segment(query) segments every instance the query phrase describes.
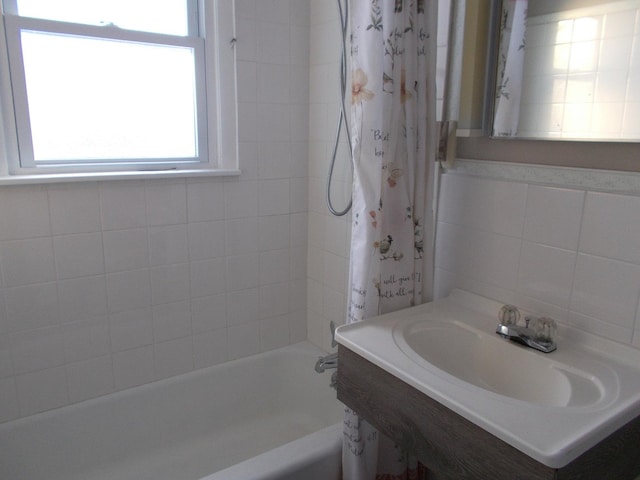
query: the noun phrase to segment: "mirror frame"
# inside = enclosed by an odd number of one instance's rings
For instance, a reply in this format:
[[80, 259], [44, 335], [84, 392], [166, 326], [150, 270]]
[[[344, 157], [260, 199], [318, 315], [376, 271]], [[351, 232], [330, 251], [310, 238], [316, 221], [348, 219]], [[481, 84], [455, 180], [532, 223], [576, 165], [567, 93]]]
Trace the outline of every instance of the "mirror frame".
[[[479, 53], [477, 45], [484, 45], [486, 58], [482, 81], [484, 86], [482, 99], [462, 95], [461, 102], [482, 102], [482, 112], [477, 126], [478, 119], [460, 117], [459, 123], [463, 125], [476, 123], [475, 128], [466, 129], [472, 134], [458, 132], [456, 154], [457, 158], [476, 160], [490, 160], [504, 162], [635, 172], [640, 172], [640, 142], [553, 140], [508, 138], [491, 136], [493, 108], [493, 98], [495, 94], [496, 44], [499, 26], [499, 15], [501, 0], [485, 0], [484, 9], [489, 8], [489, 25], [484, 25], [484, 34], [478, 34], [478, 29], [466, 23], [474, 21], [472, 12], [465, 20], [465, 32], [473, 30], [473, 37], [469, 38], [465, 35], [464, 47], [465, 51], [462, 77], [463, 89], [474, 89], [469, 84], [476, 84], [479, 78], [470, 63], [477, 60]], [[461, 112], [472, 111], [473, 107], [461, 103]], [[475, 52], [467, 51], [475, 47]], [[472, 132], [482, 132], [479, 136]]]

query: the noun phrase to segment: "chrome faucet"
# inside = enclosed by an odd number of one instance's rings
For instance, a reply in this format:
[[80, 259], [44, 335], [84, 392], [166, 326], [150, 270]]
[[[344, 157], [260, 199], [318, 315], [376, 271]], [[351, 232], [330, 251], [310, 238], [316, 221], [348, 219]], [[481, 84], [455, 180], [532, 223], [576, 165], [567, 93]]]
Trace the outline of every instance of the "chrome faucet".
[[332, 374], [330, 382], [330, 387], [337, 388], [337, 379], [338, 357], [338, 353], [336, 352], [327, 355], [318, 359], [315, 365], [315, 372], [321, 373], [329, 369], [337, 369]]
[[327, 370], [332, 369], [336, 369], [338, 366], [338, 354], [339, 353], [335, 352], [322, 357], [319, 357], [315, 365], [315, 372], [321, 373]]
[[[337, 384], [338, 353], [335, 352], [322, 357], [319, 357], [316, 363], [314, 368], [317, 373], [322, 373], [327, 370], [332, 369], [336, 369], [336, 373], [334, 371], [331, 377], [330, 387], [336, 388]], [[334, 322], [330, 322], [330, 327], [332, 338], [331, 346], [336, 348], [337, 344], [335, 340], [335, 330], [336, 326]]]
[[501, 308], [499, 315], [499, 322], [496, 329], [496, 333], [508, 339], [543, 352], [548, 353], [556, 350], [557, 346], [554, 339], [557, 327], [556, 323], [553, 319], [545, 317], [540, 318], [527, 316], [524, 319], [526, 325], [517, 325], [520, 315], [516, 307], [510, 305], [506, 305]]

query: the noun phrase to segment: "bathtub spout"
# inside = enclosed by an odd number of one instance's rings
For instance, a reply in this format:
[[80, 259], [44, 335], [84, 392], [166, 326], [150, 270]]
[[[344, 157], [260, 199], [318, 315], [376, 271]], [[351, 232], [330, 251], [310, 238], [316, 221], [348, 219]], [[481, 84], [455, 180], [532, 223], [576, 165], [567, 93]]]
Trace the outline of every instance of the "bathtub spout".
[[337, 352], [325, 356], [318, 359], [315, 365], [315, 372], [321, 373], [329, 369], [336, 369], [338, 366], [338, 356]]

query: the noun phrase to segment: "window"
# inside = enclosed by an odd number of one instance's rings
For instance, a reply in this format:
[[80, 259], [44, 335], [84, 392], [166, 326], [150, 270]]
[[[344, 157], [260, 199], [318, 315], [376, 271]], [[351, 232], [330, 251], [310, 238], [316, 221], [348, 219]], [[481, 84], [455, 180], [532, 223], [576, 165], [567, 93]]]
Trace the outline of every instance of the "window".
[[167, 170], [194, 170], [219, 171], [235, 168], [235, 107], [232, 0], [145, 0], [3, 0], [5, 37], [11, 88], [4, 92], [3, 119], [8, 140], [14, 140], [14, 153], [9, 144], [8, 165], [9, 174], [22, 174]]

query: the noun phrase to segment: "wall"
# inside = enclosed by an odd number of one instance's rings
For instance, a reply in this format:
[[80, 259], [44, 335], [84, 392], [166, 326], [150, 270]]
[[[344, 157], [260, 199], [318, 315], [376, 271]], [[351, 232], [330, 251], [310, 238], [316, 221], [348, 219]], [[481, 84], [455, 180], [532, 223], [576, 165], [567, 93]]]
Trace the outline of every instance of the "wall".
[[[135, 181], [5, 187], [0, 190], [0, 422], [308, 338], [327, 350], [331, 349], [329, 322], [345, 322], [351, 215], [337, 218], [329, 214], [325, 200], [326, 176], [331, 156], [339, 106], [338, 86], [339, 24], [335, 0], [237, 0], [237, 28], [240, 177], [201, 180]], [[343, 133], [336, 164], [332, 194], [336, 208], [344, 208], [350, 195], [351, 175]], [[438, 35], [438, 92], [442, 92], [447, 34], [443, 28]], [[447, 24], [448, 0], [441, 0], [439, 24]]]
[[[309, 207], [308, 222], [307, 301], [308, 339], [327, 350], [331, 349], [329, 324], [333, 320], [338, 326], [346, 321], [346, 294], [347, 290], [351, 217], [350, 213], [342, 217], [333, 217], [326, 206], [326, 180], [333, 149], [339, 111], [340, 94], [339, 84], [340, 24], [335, 0], [312, 0], [311, 6], [310, 83], [309, 100]], [[332, 199], [336, 209], [342, 210], [348, 203], [350, 195], [351, 172], [345, 134], [343, 130], [335, 165], [334, 180], [332, 184]], [[348, 87], [347, 109], [350, 104], [350, 87]]]
[[455, 286], [507, 303], [512, 303], [535, 313], [549, 315], [561, 322], [591, 333], [640, 348], [640, 213], [640, 175], [553, 167], [527, 166], [465, 160], [459, 162], [455, 170], [445, 173], [442, 178], [436, 247], [436, 268], [437, 298], [443, 297]]
[[5, 421], [306, 339], [307, 172], [308, 168], [309, 0], [238, 0], [237, 35], [240, 156], [241, 176], [196, 180], [132, 181], [0, 187], [0, 421]]

